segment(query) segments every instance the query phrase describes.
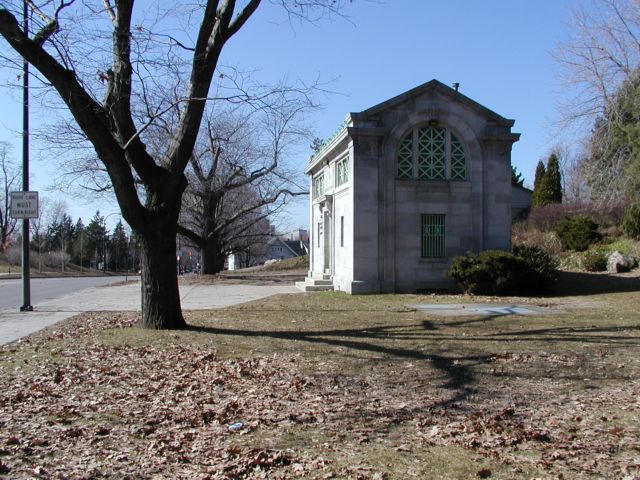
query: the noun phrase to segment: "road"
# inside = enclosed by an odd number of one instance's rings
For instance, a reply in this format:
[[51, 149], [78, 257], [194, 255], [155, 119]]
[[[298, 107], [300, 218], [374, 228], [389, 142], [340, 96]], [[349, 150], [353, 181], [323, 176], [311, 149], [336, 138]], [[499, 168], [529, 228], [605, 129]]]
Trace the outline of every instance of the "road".
[[[140, 311], [140, 283], [123, 283], [104, 288], [99, 285], [124, 279], [124, 277], [85, 278], [38, 279], [33, 281], [42, 283], [36, 290], [41, 300], [34, 302], [34, 312], [20, 312], [17, 306], [21, 301], [20, 281], [6, 280], [0, 282], [0, 302], [11, 304], [10, 308], [0, 308], [0, 345], [6, 344], [83, 312], [94, 311]], [[180, 286], [181, 306], [186, 310], [206, 310], [225, 307], [279, 294], [301, 293], [300, 289], [292, 285], [208, 284], [189, 284]], [[56, 294], [59, 298], [50, 298]]]
[[[43, 302], [61, 297], [87, 288], [101, 286], [126, 280], [124, 276], [112, 276], [108, 277], [70, 277], [48, 278], [31, 278], [31, 302], [34, 307]], [[11, 279], [9, 280], [0, 280], [0, 310], [15, 308], [17, 311], [22, 304], [22, 281], [19, 279]], [[134, 277], [129, 276], [129, 278], [138, 278]]]

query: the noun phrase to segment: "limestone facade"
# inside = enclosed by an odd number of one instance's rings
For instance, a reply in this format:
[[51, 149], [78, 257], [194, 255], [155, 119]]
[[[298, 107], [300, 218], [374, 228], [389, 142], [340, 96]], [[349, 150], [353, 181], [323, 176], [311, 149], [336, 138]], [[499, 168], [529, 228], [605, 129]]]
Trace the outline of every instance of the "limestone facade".
[[310, 278], [330, 279], [334, 289], [350, 293], [411, 292], [451, 288], [453, 282], [443, 274], [455, 255], [488, 249], [510, 249], [512, 196], [510, 161], [512, 144], [518, 140], [519, 134], [510, 132], [515, 121], [501, 116], [435, 79], [364, 111], [347, 115], [342, 127], [310, 160], [306, 170], [310, 180]]

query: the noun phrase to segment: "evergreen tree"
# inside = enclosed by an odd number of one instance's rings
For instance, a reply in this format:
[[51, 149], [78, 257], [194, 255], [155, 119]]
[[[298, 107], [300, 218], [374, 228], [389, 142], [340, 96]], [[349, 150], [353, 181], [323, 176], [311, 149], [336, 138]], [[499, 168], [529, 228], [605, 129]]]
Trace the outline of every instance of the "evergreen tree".
[[515, 166], [511, 165], [511, 181], [512, 185], [523, 187], [524, 182], [524, 178], [523, 178], [521, 173], [517, 171], [517, 169]]
[[88, 255], [91, 265], [97, 268], [98, 263], [103, 260], [104, 248], [106, 235], [105, 222], [105, 218], [101, 216], [98, 210], [85, 229], [84, 243], [85, 241]]
[[561, 176], [558, 157], [556, 153], [552, 153], [549, 158], [546, 167], [540, 160], [537, 166], [532, 199], [532, 207], [540, 207], [551, 204], [562, 202], [562, 193]]
[[65, 211], [60, 218], [55, 220], [47, 226], [46, 237], [45, 243], [47, 248], [51, 250], [60, 250], [66, 253], [68, 253], [74, 234], [74, 226], [71, 218]]
[[607, 107], [604, 114], [596, 120], [590, 141], [591, 155], [584, 162], [583, 171], [593, 199], [598, 201], [615, 202], [622, 200], [640, 201], [640, 71], [636, 73], [622, 85]]
[[132, 270], [135, 274], [140, 268], [140, 248], [138, 240], [134, 232], [133, 231], [128, 240], [128, 264], [127, 269]]
[[545, 176], [546, 176], [546, 170], [543, 162], [540, 160], [537, 164], [535, 172], [534, 185], [532, 197], [532, 206], [535, 207], [543, 206], [545, 204], [542, 203], [540, 198]]
[[545, 189], [544, 189], [548, 196], [548, 203], [561, 203], [563, 198], [561, 174], [558, 157], [556, 153], [552, 153], [547, 163], [546, 173], [544, 179]]
[[74, 237], [72, 246], [71, 257], [73, 263], [84, 266], [88, 266], [89, 256], [86, 241], [86, 229], [80, 217], [78, 219], [74, 228]]
[[109, 268], [114, 271], [118, 271], [126, 267], [128, 259], [128, 244], [129, 242], [124, 227], [121, 221], [119, 221], [114, 229], [109, 246]]

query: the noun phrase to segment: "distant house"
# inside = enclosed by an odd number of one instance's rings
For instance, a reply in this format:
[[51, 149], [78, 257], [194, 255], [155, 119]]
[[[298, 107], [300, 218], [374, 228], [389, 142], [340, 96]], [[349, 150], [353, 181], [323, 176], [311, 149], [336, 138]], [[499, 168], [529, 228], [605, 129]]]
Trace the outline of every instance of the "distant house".
[[531, 206], [532, 198], [532, 190], [519, 185], [512, 185], [511, 195], [512, 203], [511, 216], [513, 221], [525, 218], [528, 214]]
[[437, 80], [433, 80], [361, 112], [349, 114], [337, 132], [308, 163], [306, 172], [309, 176], [312, 195], [310, 206], [310, 272], [305, 284], [310, 289], [323, 283], [348, 293], [407, 292], [450, 287], [453, 282], [443, 274], [455, 255], [488, 249], [511, 249], [511, 222], [514, 199], [520, 199], [520, 193], [511, 188], [511, 145], [519, 139], [519, 134], [511, 132], [514, 121], [501, 116]]
[[[305, 235], [300, 235], [300, 231], [306, 233], [306, 230], [301, 230], [294, 234], [290, 234], [274, 237], [271, 238], [267, 244], [266, 255], [265, 261], [272, 260], [282, 260], [299, 256], [306, 255], [309, 253], [308, 238], [308, 233]], [[306, 242], [303, 240], [306, 236]]]
[[[257, 265], [262, 264], [267, 261], [274, 260], [278, 261], [309, 254], [309, 234], [307, 230], [302, 229], [298, 229], [283, 235], [271, 236], [264, 247], [264, 254], [261, 254], [259, 258], [254, 258], [252, 264]], [[229, 255], [227, 259], [228, 270], [234, 270], [248, 266], [246, 260], [246, 255], [240, 251]]]

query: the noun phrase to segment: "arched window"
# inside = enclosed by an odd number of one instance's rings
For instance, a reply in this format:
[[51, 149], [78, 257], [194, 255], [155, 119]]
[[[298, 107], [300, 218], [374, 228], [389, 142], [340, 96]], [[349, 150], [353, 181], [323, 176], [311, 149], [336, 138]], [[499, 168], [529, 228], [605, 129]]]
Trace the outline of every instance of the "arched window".
[[396, 177], [400, 179], [455, 180], [467, 180], [467, 168], [464, 144], [448, 129], [432, 124], [415, 127], [403, 137], [399, 144], [397, 159]]

